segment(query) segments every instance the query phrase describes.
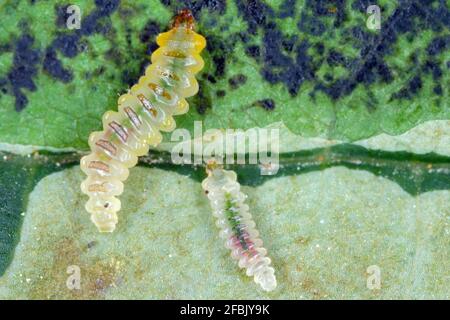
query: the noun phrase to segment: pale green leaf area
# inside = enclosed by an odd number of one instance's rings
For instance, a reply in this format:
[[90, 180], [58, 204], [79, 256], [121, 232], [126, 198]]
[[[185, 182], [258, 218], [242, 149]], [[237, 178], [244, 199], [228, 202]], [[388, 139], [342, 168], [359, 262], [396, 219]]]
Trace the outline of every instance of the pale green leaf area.
[[[413, 128], [400, 135], [393, 136], [383, 133], [370, 138], [356, 141], [353, 144], [362, 146], [368, 149], [376, 150], [395, 151], [405, 151], [420, 154], [433, 153], [450, 156], [450, 120], [434, 120], [428, 121]], [[267, 145], [274, 145], [278, 138], [278, 148], [280, 153], [285, 153], [294, 152], [300, 150], [310, 150], [316, 148], [327, 147], [343, 143], [343, 141], [318, 137], [307, 137], [295, 134], [282, 122], [277, 122], [262, 128], [267, 130]], [[233, 132], [235, 139], [238, 134], [244, 133], [249, 137], [249, 132], [259, 129], [255, 127], [245, 131], [241, 130], [228, 131], [226, 130], [207, 130], [203, 132], [203, 136], [187, 135], [185, 139], [180, 138], [177, 134], [173, 134], [155, 149], [165, 151], [172, 151], [183, 146], [188, 150], [195, 152], [194, 143], [202, 143], [203, 148], [220, 143], [226, 144], [226, 133]], [[24, 148], [16, 148], [10, 145], [0, 143], [0, 150], [5, 150], [16, 153], [25, 153], [31, 150], [37, 150], [32, 147]], [[250, 146], [251, 140], [245, 140], [247, 150]]]
[[[0, 280], [0, 298], [115, 298], [162, 299], [237, 298], [248, 299], [285, 298], [289, 299], [384, 298], [450, 298], [449, 282], [450, 208], [450, 191], [432, 191], [413, 198], [393, 182], [364, 171], [351, 170], [340, 167], [294, 176], [275, 178], [256, 188], [243, 187], [249, 198], [248, 202], [276, 271], [279, 286], [272, 293], [265, 293], [233, 262], [219, 237], [208, 202], [199, 184], [188, 177], [157, 169], [137, 168], [132, 171], [121, 199], [123, 204], [117, 230], [112, 234], [99, 234], [83, 208], [86, 198], [78, 189], [83, 175], [77, 166], [51, 175], [41, 180], [31, 195], [15, 257], [7, 272]], [[79, 266], [81, 271], [81, 290], [69, 290], [66, 285], [68, 277], [67, 268], [72, 265]], [[367, 268], [374, 265], [381, 269], [381, 289], [367, 289]]]

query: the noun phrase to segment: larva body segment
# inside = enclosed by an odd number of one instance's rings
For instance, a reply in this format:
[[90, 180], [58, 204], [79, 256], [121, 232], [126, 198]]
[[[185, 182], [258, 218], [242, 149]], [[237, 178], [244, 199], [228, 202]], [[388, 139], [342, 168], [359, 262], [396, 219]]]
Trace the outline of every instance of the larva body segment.
[[193, 17], [187, 10], [183, 10], [175, 18], [172, 30], [157, 36], [157, 42], [160, 48], [153, 53], [151, 58], [152, 64], [146, 69], [145, 74], [129, 91], [118, 99], [118, 112], [108, 111], [103, 116], [103, 131], [92, 133], [89, 138], [91, 153], [81, 159], [80, 167], [88, 175], [87, 179], [82, 182], [81, 187], [82, 192], [88, 195], [89, 199], [85, 206], [87, 211], [91, 214], [91, 219], [101, 232], [113, 232], [118, 221], [117, 214], [122, 204], [116, 197], [123, 192], [123, 182], [129, 175], [128, 169], [136, 165], [139, 156], [145, 155], [148, 151], [150, 146], [155, 146], [161, 142], [162, 138], [160, 131], [172, 131], [176, 125], [172, 116], [188, 112], [188, 104], [184, 98], [197, 94], [198, 84], [194, 75], [201, 70], [204, 64], [200, 53], [206, 45], [206, 39], [193, 31]]
[[225, 240], [225, 246], [231, 250], [231, 257], [238, 261], [239, 268], [245, 268], [247, 276], [254, 276], [255, 282], [259, 284], [264, 290], [269, 291], [274, 290], [277, 284], [273, 267], [270, 266], [272, 260], [267, 257], [267, 251], [263, 246], [263, 242], [259, 237], [259, 233], [255, 228], [255, 224], [249, 211], [249, 207], [245, 203], [246, 195], [240, 191], [240, 185], [237, 181], [236, 172], [215, 168], [209, 171], [208, 176], [202, 183], [202, 186], [209, 199], [213, 211], [213, 215], [217, 218], [216, 224], [220, 229], [220, 237]]

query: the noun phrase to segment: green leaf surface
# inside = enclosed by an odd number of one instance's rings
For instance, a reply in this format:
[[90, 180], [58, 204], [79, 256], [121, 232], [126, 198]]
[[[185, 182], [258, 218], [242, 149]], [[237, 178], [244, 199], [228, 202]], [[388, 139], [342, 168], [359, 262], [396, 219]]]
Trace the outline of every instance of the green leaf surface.
[[67, 30], [66, 1], [15, 1], [3, 0], [0, 4], [0, 142], [63, 148], [86, 149], [88, 133], [101, 127], [100, 119], [105, 110], [115, 109], [118, 95], [125, 92], [139, 77], [148, 61], [148, 56], [155, 48], [155, 36], [168, 28], [171, 17], [181, 7], [190, 6], [198, 21], [198, 29], [209, 41], [204, 55], [205, 67], [200, 76], [200, 93], [190, 100], [190, 113], [177, 118], [178, 127], [192, 129], [194, 120], [202, 120], [206, 128], [249, 128], [281, 121], [292, 131], [303, 136], [318, 136], [350, 141], [368, 137], [383, 132], [399, 134], [426, 120], [450, 118], [448, 92], [450, 85], [449, 58], [448, 2], [432, 1], [428, 4], [418, 1], [406, 1], [399, 4], [389, 1], [376, 1], [382, 12], [381, 31], [369, 30], [366, 26], [367, 15], [363, 1], [322, 2], [310, 1], [170, 1], [142, 0], [76, 1], [82, 12], [81, 30]]
[[[412, 197], [395, 183], [367, 172], [338, 167], [294, 176], [274, 178], [257, 187], [243, 187], [249, 195], [249, 205], [273, 262], [278, 280], [277, 290], [266, 294], [236, 266], [219, 237], [209, 205], [198, 182], [185, 176], [159, 169], [137, 168], [132, 172], [122, 198], [123, 206], [117, 231], [112, 234], [99, 234], [82, 207], [86, 197], [78, 190], [84, 174], [76, 167], [45, 177], [31, 194], [20, 243], [17, 248], [14, 261], [0, 281], [0, 298], [40, 298], [47, 299], [70, 298], [136, 298], [141, 299], [254, 298], [327, 299], [348, 298], [449, 298], [448, 280], [449, 244], [449, 191], [432, 191]], [[68, 277], [67, 268], [75, 265], [81, 269], [81, 290], [70, 290], [66, 285]], [[381, 289], [371, 290], [367, 286], [367, 268], [374, 265], [381, 269]]]
[[[341, 144], [330, 147], [280, 154], [279, 159], [280, 167], [276, 175], [261, 175], [261, 165], [226, 165], [227, 169], [235, 170], [242, 185], [254, 187], [259, 187], [272, 180], [280, 179], [285, 176], [296, 176], [335, 167], [344, 167], [355, 170], [370, 172], [376, 176], [386, 178], [396, 183], [406, 192], [414, 196], [427, 192], [450, 189], [450, 158], [430, 153], [421, 155], [405, 152], [392, 152], [368, 150], [360, 146], [348, 144]], [[9, 153], [0, 153], [0, 201], [0, 235], [5, 238], [0, 239], [0, 244], [2, 251], [0, 258], [0, 275], [4, 272], [11, 260], [20, 232], [22, 214], [27, 208], [28, 195], [39, 180], [48, 174], [79, 163], [80, 154], [74, 153], [61, 154], [36, 152], [31, 156], [20, 156]], [[167, 152], [154, 152], [150, 155], [140, 159], [141, 165], [171, 171], [190, 178], [199, 183], [205, 178], [204, 166], [176, 165], [171, 163], [171, 154]], [[126, 189], [138, 191], [140, 187], [126, 181]], [[192, 192], [192, 190], [179, 187], [180, 192]], [[126, 199], [121, 201], [130, 201]]]
[[79, 159], [70, 155], [52, 155], [50, 161], [48, 156], [20, 156], [8, 153], [4, 153], [0, 152], [0, 275], [2, 274], [11, 261], [15, 247], [19, 239], [23, 215], [26, 211], [29, 193], [31, 192], [39, 180], [51, 173], [61, 170], [74, 163], [74, 159]]

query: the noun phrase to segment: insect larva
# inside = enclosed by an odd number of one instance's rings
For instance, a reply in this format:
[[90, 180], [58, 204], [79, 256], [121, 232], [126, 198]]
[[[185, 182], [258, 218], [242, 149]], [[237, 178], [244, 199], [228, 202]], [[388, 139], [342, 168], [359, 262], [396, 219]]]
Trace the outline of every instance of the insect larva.
[[213, 215], [217, 218], [216, 225], [221, 229], [220, 233], [220, 237], [225, 239], [225, 246], [231, 250], [231, 255], [233, 259], [238, 260], [239, 267], [245, 268], [247, 276], [254, 276], [254, 281], [260, 285], [264, 290], [269, 291], [274, 290], [277, 284], [273, 267], [270, 266], [272, 260], [267, 257], [267, 250], [262, 246], [263, 242], [259, 237], [259, 233], [255, 228], [255, 224], [249, 211], [249, 207], [245, 203], [246, 195], [240, 191], [240, 185], [237, 181], [236, 173], [233, 171], [228, 171], [213, 165], [208, 171], [208, 177], [202, 182], [202, 186], [209, 199], [213, 211]]
[[188, 112], [188, 104], [184, 98], [197, 94], [198, 84], [194, 76], [198, 72], [203, 68], [204, 63], [200, 55], [206, 44], [205, 38], [193, 31], [194, 19], [189, 10], [183, 10], [175, 17], [171, 30], [157, 36], [157, 43], [160, 47], [152, 54], [151, 59], [152, 64], [146, 69], [144, 76], [140, 78], [138, 83], [131, 88], [128, 93], [121, 96], [118, 101], [118, 112], [107, 111], [103, 117], [103, 131], [92, 133], [89, 138], [91, 153], [81, 159], [81, 168], [89, 177], [81, 183], [81, 190], [90, 197], [85, 206], [87, 211], [91, 213], [91, 219], [101, 232], [113, 232], [118, 221], [117, 214], [122, 204], [116, 197], [122, 193], [123, 189], [122, 181], [126, 180], [129, 174], [128, 169], [136, 165], [139, 156], [145, 155], [148, 151], [150, 146], [154, 146], [160, 143], [162, 139], [160, 131], [172, 131], [176, 125], [172, 116]]

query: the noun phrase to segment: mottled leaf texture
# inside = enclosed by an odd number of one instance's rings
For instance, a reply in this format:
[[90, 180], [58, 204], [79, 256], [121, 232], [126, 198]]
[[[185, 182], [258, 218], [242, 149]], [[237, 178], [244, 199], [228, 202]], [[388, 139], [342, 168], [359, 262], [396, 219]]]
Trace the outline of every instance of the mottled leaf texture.
[[[282, 120], [289, 129], [304, 136], [323, 136], [349, 141], [367, 137], [383, 132], [398, 134], [426, 120], [449, 118], [450, 16], [448, 1], [405, 0], [401, 1], [294, 1], [290, 0], [280, 1], [199, 1], [111, 0], [77, 1], [81, 14], [81, 29], [68, 30], [66, 23], [69, 17], [66, 1], [0, 1], [0, 142], [86, 149], [88, 133], [100, 128], [100, 118], [105, 110], [116, 108], [117, 97], [135, 83], [147, 64], [149, 55], [155, 50], [155, 35], [168, 28], [172, 15], [180, 8], [190, 7], [198, 21], [198, 31], [208, 39], [208, 46], [204, 55], [206, 66], [200, 78], [200, 93], [190, 100], [191, 111], [177, 120], [179, 126], [192, 129], [194, 120], [203, 120], [206, 128], [246, 128], [265, 125]], [[366, 12], [368, 5], [378, 5], [381, 10], [381, 30], [369, 30], [366, 24], [369, 16]]]

